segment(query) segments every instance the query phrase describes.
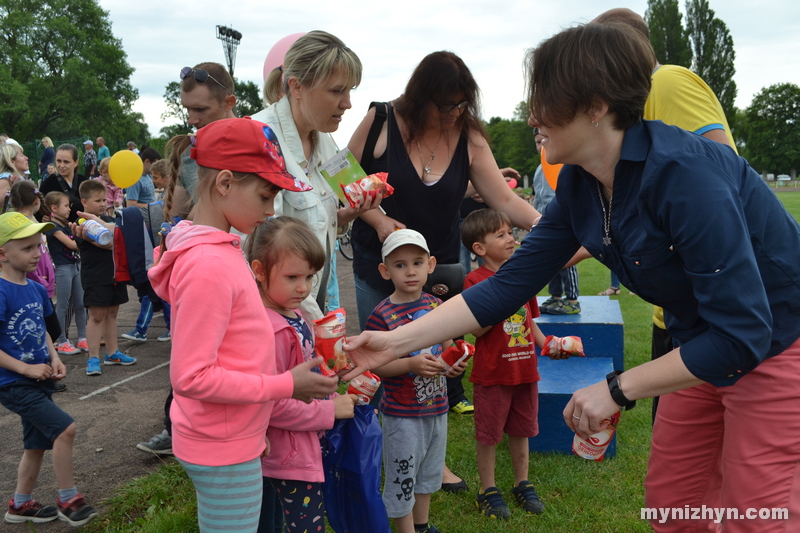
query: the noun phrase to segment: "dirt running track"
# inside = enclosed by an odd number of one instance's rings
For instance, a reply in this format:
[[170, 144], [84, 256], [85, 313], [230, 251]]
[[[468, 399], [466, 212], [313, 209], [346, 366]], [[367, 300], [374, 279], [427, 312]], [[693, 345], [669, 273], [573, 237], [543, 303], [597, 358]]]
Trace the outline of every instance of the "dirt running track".
[[[156, 342], [156, 338], [166, 330], [161, 315], [154, 318], [148, 333], [148, 342], [140, 343], [119, 339], [120, 350], [138, 359], [136, 364], [129, 366], [102, 366], [102, 376], [86, 376], [85, 371], [86, 354], [61, 357], [67, 367], [67, 390], [54, 396], [57, 404], [75, 419], [77, 427], [74, 455], [76, 485], [90, 503], [103, 513], [102, 501], [111, 496], [115, 487], [132, 479], [156, 471], [164, 459], [135, 449], [136, 443], [146, 440], [163, 429], [163, 407], [169, 388], [169, 358], [170, 342]], [[17, 468], [23, 450], [21, 424], [18, 417], [0, 406], [0, 500], [5, 506], [14, 493]], [[341, 288], [341, 302], [349, 314], [348, 333], [353, 335], [358, 331], [351, 264], [339, 256], [337, 272]], [[55, 505], [57, 490], [50, 452], [45, 457], [33, 496], [46, 505]], [[129, 287], [130, 302], [122, 306], [118, 318], [119, 334], [133, 329], [139, 309], [135, 291]], [[37, 532], [75, 531], [65, 523], [57, 520], [51, 523], [35, 525]], [[6, 524], [0, 517], [0, 532], [29, 531], [26, 525]], [[76, 342], [74, 325], [70, 339]]]

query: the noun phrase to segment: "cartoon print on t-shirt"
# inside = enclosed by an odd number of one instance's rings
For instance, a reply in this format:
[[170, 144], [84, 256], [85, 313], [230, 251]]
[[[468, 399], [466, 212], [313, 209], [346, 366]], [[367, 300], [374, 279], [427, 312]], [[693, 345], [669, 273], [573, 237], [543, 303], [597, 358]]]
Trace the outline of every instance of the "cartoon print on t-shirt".
[[33, 302], [26, 305], [11, 316], [8, 321], [7, 326], [11, 339], [21, 348], [20, 361], [34, 361], [35, 357], [34, 351], [41, 351], [46, 344], [44, 338], [46, 329], [41, 321], [36, 321], [33, 317], [42, 315], [42, 305], [38, 302]]
[[509, 317], [506, 320], [503, 325], [503, 331], [510, 336], [508, 344], [508, 347], [521, 346], [526, 346], [530, 344], [530, 340], [526, 337], [530, 336], [531, 330], [524, 327], [524, 323], [527, 315], [527, 310], [523, 305], [519, 310]]

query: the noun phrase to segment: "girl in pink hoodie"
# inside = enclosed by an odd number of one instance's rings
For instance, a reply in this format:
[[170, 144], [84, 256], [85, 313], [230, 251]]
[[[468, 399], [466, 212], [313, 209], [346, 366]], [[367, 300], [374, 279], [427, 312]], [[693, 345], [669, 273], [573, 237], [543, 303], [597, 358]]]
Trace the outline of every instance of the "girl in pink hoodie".
[[[277, 371], [282, 372], [314, 359], [314, 343], [311, 330], [299, 310], [300, 304], [310, 293], [314, 274], [324, 266], [325, 253], [319, 241], [302, 221], [289, 217], [281, 217], [268, 220], [247, 239], [246, 252], [261, 292], [261, 297], [274, 330]], [[332, 399], [314, 400], [309, 405], [293, 399], [278, 400], [274, 406], [267, 435], [272, 447], [271, 454], [261, 459], [263, 477], [272, 484], [281, 503], [287, 533], [325, 531], [322, 485], [324, 478], [320, 440], [320, 434], [333, 427], [335, 419], [352, 418], [357, 397], [353, 395], [334, 395]], [[266, 531], [263, 524], [271, 519], [262, 512], [262, 526], [258, 531]]]
[[273, 214], [273, 199], [281, 189], [304, 191], [310, 187], [287, 174], [282, 156], [268, 138], [268, 125], [247, 119], [225, 119], [214, 122], [199, 130], [196, 137], [180, 136], [169, 141], [173, 170], [165, 210], [168, 214], [182, 155], [191, 144], [190, 156], [197, 162], [198, 180], [194, 222], [180, 221], [163, 240], [160, 261], [149, 270], [149, 277], [158, 295], [172, 304], [172, 345], [170, 377], [175, 396], [171, 407], [173, 451], [197, 488], [199, 531], [226, 530], [256, 532], [263, 493], [259, 457], [269, 452], [266, 430], [274, 400], [293, 397], [306, 401], [332, 393], [338, 380], [311, 372], [321, 358], [276, 376], [273, 332], [265, 326], [267, 318], [253, 275], [243, 257], [238, 236], [229, 233], [231, 227], [248, 234]]

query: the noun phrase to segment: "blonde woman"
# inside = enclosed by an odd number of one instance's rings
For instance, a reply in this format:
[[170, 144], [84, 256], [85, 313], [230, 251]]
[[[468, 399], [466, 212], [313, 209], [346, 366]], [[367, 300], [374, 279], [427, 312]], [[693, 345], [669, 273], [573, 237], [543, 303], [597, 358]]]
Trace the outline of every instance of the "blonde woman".
[[330, 133], [336, 131], [346, 110], [351, 107], [350, 91], [361, 82], [362, 66], [360, 60], [339, 38], [322, 31], [312, 31], [298, 39], [287, 51], [283, 67], [283, 79], [279, 76], [268, 78], [264, 94], [278, 94], [282, 88], [284, 95], [274, 104], [254, 115], [253, 118], [269, 124], [275, 133], [286, 160], [287, 169], [292, 175], [313, 187], [313, 191], [298, 193], [283, 190], [275, 200], [276, 215], [289, 215], [304, 221], [314, 233], [326, 251], [325, 267], [315, 275], [311, 293], [301, 307], [305, 316], [313, 320], [323, 316], [332, 259], [338, 227], [346, 224], [362, 213], [378, 205], [367, 199], [356, 208], [340, 207], [338, 198], [321, 173], [322, 164], [339, 151]]
[[0, 145], [0, 199], [5, 199], [6, 195], [10, 190], [14, 183], [21, 179], [25, 179], [25, 173], [28, 169], [28, 159], [25, 155], [22, 148], [17, 144], [7, 144]]
[[52, 141], [48, 136], [44, 136], [41, 141], [44, 150], [41, 156], [38, 168], [40, 179], [45, 179], [47, 176], [47, 168], [49, 164], [55, 164], [55, 152]]

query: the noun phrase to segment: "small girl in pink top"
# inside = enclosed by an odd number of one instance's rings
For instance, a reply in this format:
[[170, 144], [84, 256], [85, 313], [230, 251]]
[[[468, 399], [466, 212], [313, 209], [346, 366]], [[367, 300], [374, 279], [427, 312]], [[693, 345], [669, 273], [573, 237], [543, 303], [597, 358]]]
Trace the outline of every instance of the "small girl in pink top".
[[[248, 238], [245, 251], [261, 291], [261, 297], [274, 330], [277, 371], [284, 372], [314, 358], [314, 342], [310, 327], [299, 311], [300, 303], [310, 294], [314, 274], [324, 266], [325, 253], [318, 239], [302, 221], [291, 217], [281, 217], [268, 220]], [[292, 399], [279, 400], [274, 405], [267, 433], [273, 451], [261, 459], [266, 495], [271, 484], [280, 500], [286, 525], [285, 533], [325, 531], [322, 485], [324, 478], [319, 434], [333, 427], [335, 419], [352, 418], [357, 397], [353, 395], [336, 395], [332, 399], [315, 400], [308, 404]], [[268, 531], [273, 520], [265, 499], [259, 531]]]
[[121, 207], [124, 199], [123, 189], [119, 187], [112, 181], [108, 170], [111, 157], [106, 157], [100, 161], [98, 169], [100, 176], [93, 178], [102, 181], [106, 186], [106, 203], [107, 205], [106, 214], [113, 217], [115, 209]]
[[274, 337], [270, 328], [265, 328], [268, 319], [254, 278], [243, 256], [239, 236], [229, 233], [232, 227], [243, 233], [250, 233], [273, 214], [273, 199], [280, 190], [304, 191], [310, 188], [287, 173], [283, 158], [267, 137], [269, 126], [253, 120], [233, 118], [215, 121], [199, 130], [196, 137], [180, 136], [172, 139], [167, 147], [173, 168], [164, 212], [169, 213], [183, 154], [188, 151], [197, 164], [197, 200], [193, 222], [181, 221], [162, 240], [162, 257], [147, 273], [157, 294], [172, 305], [172, 344], [170, 376], [174, 397], [170, 410], [173, 451], [196, 487], [200, 531], [231, 531], [256, 533], [262, 495], [261, 456], [270, 453], [265, 435], [274, 401], [292, 397], [307, 401], [333, 393], [338, 379], [324, 377], [311, 370], [323, 360], [317, 358], [281, 374], [276, 375]]

